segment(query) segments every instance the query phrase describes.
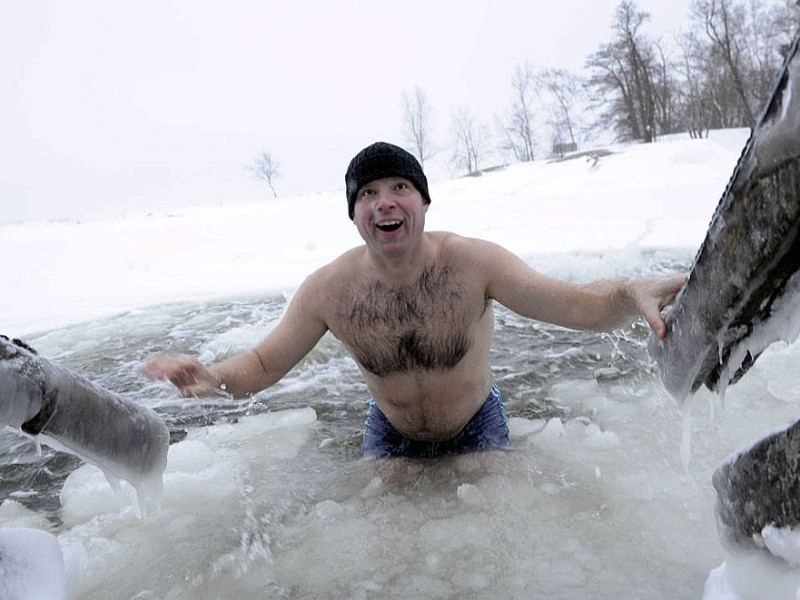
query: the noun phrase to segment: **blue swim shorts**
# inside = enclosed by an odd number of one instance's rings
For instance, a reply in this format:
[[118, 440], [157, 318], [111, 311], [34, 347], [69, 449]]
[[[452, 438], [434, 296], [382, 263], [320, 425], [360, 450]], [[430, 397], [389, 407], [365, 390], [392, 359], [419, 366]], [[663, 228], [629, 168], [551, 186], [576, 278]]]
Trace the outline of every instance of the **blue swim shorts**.
[[404, 437], [389, 421], [374, 400], [370, 400], [362, 449], [365, 457], [378, 458], [406, 457], [411, 458], [430, 458], [496, 449], [506, 449], [510, 448], [508, 421], [499, 389], [494, 383], [485, 402], [460, 433], [450, 440], [439, 442], [426, 442], [414, 440]]

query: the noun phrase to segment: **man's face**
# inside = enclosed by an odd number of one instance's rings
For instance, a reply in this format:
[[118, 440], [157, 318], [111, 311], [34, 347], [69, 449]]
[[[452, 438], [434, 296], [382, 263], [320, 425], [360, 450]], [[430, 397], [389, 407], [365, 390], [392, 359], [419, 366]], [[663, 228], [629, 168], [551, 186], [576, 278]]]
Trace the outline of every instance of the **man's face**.
[[354, 210], [354, 221], [360, 234], [368, 245], [385, 253], [394, 253], [403, 251], [411, 243], [420, 238], [424, 230], [425, 215], [428, 207], [421, 195], [409, 180], [399, 177], [389, 177], [368, 182], [358, 190]]

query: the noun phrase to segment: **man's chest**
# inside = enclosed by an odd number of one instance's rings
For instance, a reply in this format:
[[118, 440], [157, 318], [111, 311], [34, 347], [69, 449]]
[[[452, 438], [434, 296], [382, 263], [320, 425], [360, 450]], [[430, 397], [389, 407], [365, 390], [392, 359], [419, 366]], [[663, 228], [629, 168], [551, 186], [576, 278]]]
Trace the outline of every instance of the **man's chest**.
[[425, 270], [418, 279], [411, 284], [393, 286], [380, 282], [359, 281], [340, 297], [350, 299], [335, 306], [333, 331], [350, 350], [357, 361], [369, 371], [377, 375], [408, 371], [419, 368], [426, 369], [450, 368], [459, 362], [469, 349], [474, 325], [479, 321], [486, 309], [486, 304], [483, 294], [471, 288], [464, 275], [449, 267], [439, 268], [432, 267]]

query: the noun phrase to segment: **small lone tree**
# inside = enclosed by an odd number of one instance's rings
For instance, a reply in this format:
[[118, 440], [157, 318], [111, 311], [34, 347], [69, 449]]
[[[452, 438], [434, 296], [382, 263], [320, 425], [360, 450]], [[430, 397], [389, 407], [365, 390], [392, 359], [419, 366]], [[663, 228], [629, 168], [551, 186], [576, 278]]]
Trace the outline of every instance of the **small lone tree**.
[[251, 172], [257, 177], [267, 183], [273, 193], [274, 197], [278, 197], [274, 184], [275, 180], [280, 176], [278, 171], [279, 163], [273, 158], [269, 152], [264, 151], [259, 154], [250, 167]]

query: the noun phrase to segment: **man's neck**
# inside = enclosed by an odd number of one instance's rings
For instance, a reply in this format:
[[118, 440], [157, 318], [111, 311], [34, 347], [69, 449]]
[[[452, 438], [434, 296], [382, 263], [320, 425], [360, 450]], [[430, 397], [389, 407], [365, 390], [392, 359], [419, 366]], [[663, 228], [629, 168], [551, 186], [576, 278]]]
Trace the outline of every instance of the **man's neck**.
[[369, 259], [378, 277], [388, 283], [407, 283], [416, 280], [422, 272], [435, 258], [435, 248], [434, 244], [427, 234], [423, 234], [420, 243], [402, 253], [387, 255], [381, 255], [368, 252]]

